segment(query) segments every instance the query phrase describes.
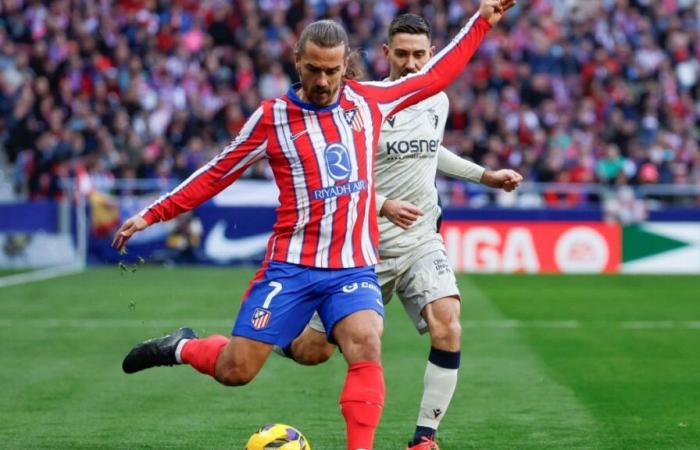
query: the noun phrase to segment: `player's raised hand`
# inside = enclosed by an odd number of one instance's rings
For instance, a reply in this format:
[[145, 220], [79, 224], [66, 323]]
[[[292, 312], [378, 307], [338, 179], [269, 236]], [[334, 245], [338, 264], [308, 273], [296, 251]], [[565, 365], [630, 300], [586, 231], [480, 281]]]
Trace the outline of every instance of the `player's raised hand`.
[[393, 223], [403, 229], [409, 229], [413, 224], [423, 213], [418, 207], [406, 201], [386, 199], [384, 202], [380, 211], [380, 215], [385, 217]]
[[481, 3], [479, 12], [492, 26], [499, 22], [503, 17], [507, 11], [517, 4], [517, 0], [482, 0]]
[[496, 171], [491, 171], [489, 170], [485, 171], [482, 177], [481, 183], [492, 188], [502, 189], [508, 192], [515, 190], [523, 179], [522, 175], [515, 171], [510, 169], [504, 169]]
[[114, 235], [112, 246], [119, 251], [123, 249], [130, 237], [134, 235], [137, 232], [146, 229], [150, 224], [138, 214], [133, 216], [123, 223]]

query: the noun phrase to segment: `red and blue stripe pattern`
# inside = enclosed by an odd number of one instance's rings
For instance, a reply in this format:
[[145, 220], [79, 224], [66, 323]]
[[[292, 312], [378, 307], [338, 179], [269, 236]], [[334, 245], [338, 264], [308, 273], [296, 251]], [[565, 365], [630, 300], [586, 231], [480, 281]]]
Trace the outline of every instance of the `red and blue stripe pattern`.
[[375, 151], [383, 121], [400, 110], [436, 94], [454, 80], [471, 58], [490, 26], [487, 21], [475, 15], [448, 46], [420, 72], [392, 82], [363, 83], [348, 81], [342, 86], [337, 103], [321, 108], [304, 102], [296, 95], [300, 85], [294, 85], [286, 96], [264, 102], [250, 118], [237, 138], [209, 163], [197, 171], [179, 186], [142, 212], [142, 216], [150, 223], [167, 220], [200, 204], [215, 195], [234, 181], [252, 164], [262, 158], [268, 158], [280, 193], [277, 220], [268, 246], [266, 261], [277, 261], [319, 268], [351, 268], [377, 264], [378, 260], [376, 249], [378, 241], [374, 178]]

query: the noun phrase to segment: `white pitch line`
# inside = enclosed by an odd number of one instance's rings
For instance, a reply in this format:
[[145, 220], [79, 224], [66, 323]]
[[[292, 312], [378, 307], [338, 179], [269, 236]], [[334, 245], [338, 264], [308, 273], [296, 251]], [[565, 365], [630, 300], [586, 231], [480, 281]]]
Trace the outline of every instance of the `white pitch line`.
[[178, 320], [174, 319], [154, 320], [122, 319], [9, 319], [0, 319], [0, 328], [14, 327], [67, 328], [97, 329], [102, 328], [175, 328], [185, 326], [205, 328], [232, 327], [234, 320], [233, 316], [230, 321], [225, 321], [213, 319], [203, 319], [192, 320], [186, 319]]
[[82, 265], [78, 264], [49, 268], [35, 271], [0, 277], [0, 288], [46, 280], [63, 276], [79, 273], [83, 271]]
[[628, 321], [626, 322], [621, 322], [621, 327], [625, 329], [676, 329], [680, 328], [695, 329], [700, 329], [700, 321]]
[[[232, 315], [231, 320], [211, 319], [151, 319], [147, 320], [131, 319], [108, 319], [90, 318], [82, 319], [22, 318], [12, 319], [4, 318], [0, 319], [0, 328], [23, 327], [96, 329], [103, 328], [175, 328], [183, 326], [189, 326], [197, 328], [228, 328], [232, 326], [235, 319]], [[607, 329], [613, 328], [627, 330], [648, 330], [679, 329], [700, 330], [700, 321], [621, 321], [599, 322], [584, 322], [572, 320], [467, 320], [462, 322], [463, 328], [478, 329]]]
[[536, 320], [532, 321], [512, 320], [489, 320], [481, 321], [467, 320], [462, 322], [463, 327], [468, 328], [505, 328], [509, 329], [518, 328], [547, 328], [570, 329], [582, 327], [579, 321], [572, 320], [562, 321], [550, 321]]

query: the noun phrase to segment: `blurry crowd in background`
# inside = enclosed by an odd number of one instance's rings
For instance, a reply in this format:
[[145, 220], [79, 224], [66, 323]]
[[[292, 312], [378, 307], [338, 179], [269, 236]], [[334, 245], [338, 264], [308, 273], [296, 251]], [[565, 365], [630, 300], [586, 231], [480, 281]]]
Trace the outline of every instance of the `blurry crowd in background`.
[[[444, 1], [302, 0], [0, 0], [0, 164], [15, 193], [34, 199], [64, 195], [60, 179], [70, 177], [86, 180], [93, 189], [115, 193], [115, 179], [182, 180], [216, 154], [234, 137], [262, 99], [284, 95], [296, 78], [292, 49], [304, 25], [323, 17], [339, 21], [350, 31], [353, 47], [359, 50], [365, 79], [383, 79], [389, 70], [381, 49], [390, 19], [405, 11], [423, 15], [432, 23], [436, 49], [442, 48], [477, 8], [478, 0]], [[462, 77], [447, 90], [452, 104], [444, 142], [454, 152], [489, 168], [514, 167], [531, 182], [594, 183], [609, 185], [700, 184], [700, 0], [526, 0], [510, 14], [507, 22], [491, 32]], [[244, 175], [251, 178], [271, 178], [270, 168], [262, 161]]]

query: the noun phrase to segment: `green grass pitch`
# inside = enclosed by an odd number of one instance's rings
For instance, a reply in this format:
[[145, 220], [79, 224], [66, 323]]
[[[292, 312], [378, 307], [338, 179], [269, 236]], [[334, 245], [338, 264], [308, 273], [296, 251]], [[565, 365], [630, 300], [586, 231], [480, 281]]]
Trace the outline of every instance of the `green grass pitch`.
[[[339, 354], [322, 367], [302, 367], [273, 355], [257, 379], [245, 388], [226, 388], [186, 367], [160, 368], [129, 376], [121, 373], [121, 359], [135, 342], [190, 324], [201, 334], [228, 333], [252, 270], [204, 268], [165, 269], [141, 267], [134, 273], [113, 268], [92, 269], [82, 274], [0, 290], [0, 449], [242, 449], [249, 434], [266, 422], [284, 422], [298, 427], [307, 435], [315, 450], [343, 450], [344, 427], [337, 403], [346, 368]], [[488, 449], [698, 449], [700, 443], [700, 277], [622, 276], [501, 276], [460, 276], [463, 299], [463, 355], [458, 390], [439, 433], [442, 450]], [[384, 354], [387, 399], [375, 449], [402, 450], [414, 429], [429, 341], [416, 334], [397, 300], [387, 308]]]

